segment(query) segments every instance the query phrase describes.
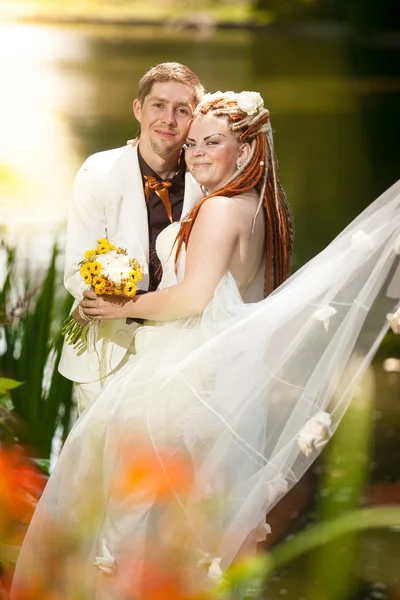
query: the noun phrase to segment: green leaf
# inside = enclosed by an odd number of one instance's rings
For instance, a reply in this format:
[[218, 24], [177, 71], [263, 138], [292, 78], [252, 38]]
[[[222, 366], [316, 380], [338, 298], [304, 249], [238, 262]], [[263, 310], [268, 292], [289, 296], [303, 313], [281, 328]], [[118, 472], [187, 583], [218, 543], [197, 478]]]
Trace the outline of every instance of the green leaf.
[[17, 381], [9, 378], [1, 377], [0, 378], [0, 393], [5, 393], [9, 390], [15, 389], [16, 388], [23, 384], [24, 382]]
[[311, 528], [300, 533], [290, 540], [282, 544], [274, 551], [270, 554], [271, 560], [271, 567], [276, 568], [280, 567], [288, 563], [309, 551], [319, 548], [332, 541], [346, 534], [370, 529], [396, 527], [400, 526], [400, 507], [380, 507], [378, 508], [369, 508], [352, 511], [343, 516], [318, 524]]
[[253, 587], [255, 581], [259, 578], [264, 581], [273, 571], [282, 568], [309, 552], [320, 548], [346, 535], [366, 530], [396, 528], [400, 526], [400, 507], [380, 507], [361, 509], [352, 511], [343, 516], [320, 523], [307, 530], [302, 531], [288, 541], [284, 542], [268, 554], [259, 556], [252, 560], [236, 564], [228, 572], [226, 576], [232, 590], [239, 584], [246, 582], [249, 587]]
[[32, 462], [40, 468], [46, 475], [50, 475], [50, 459], [32, 458]]

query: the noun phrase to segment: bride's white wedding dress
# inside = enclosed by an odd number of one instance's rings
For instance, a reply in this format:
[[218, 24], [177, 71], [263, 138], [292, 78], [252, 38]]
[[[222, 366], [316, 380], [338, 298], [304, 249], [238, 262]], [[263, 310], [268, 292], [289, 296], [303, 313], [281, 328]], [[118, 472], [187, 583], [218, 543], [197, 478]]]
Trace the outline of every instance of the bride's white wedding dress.
[[[399, 181], [357, 218], [331, 244], [264, 301], [246, 305], [230, 272], [223, 277], [210, 304], [200, 317], [139, 327], [135, 339], [136, 352], [104, 389], [96, 403], [82, 414], [69, 436], [36, 511], [22, 549], [15, 576], [12, 598], [17, 598], [17, 587], [43, 580], [67, 598], [122, 600], [147, 597], [143, 591], [162, 569], [181, 571], [189, 589], [217, 576], [228, 567], [241, 547], [253, 545], [266, 534], [265, 520], [269, 510], [303, 474], [330, 437], [344, 413], [359, 380], [372, 359], [387, 330], [386, 314], [396, 310], [400, 296], [400, 185]], [[156, 247], [163, 265], [162, 287], [172, 285], [184, 275], [184, 253], [175, 274], [173, 245], [178, 225], [174, 223], [160, 234]]]

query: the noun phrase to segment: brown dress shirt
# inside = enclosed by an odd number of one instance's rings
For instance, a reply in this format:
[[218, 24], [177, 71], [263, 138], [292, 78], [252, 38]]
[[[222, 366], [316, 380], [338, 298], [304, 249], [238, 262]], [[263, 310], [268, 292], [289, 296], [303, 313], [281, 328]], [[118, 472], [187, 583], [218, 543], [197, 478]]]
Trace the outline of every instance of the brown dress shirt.
[[[159, 258], [156, 253], [155, 245], [157, 237], [161, 231], [167, 227], [170, 223], [166, 210], [161, 200], [154, 190], [152, 190], [147, 202], [149, 237], [149, 291], [156, 290], [161, 280], [162, 274], [162, 269]], [[168, 180], [172, 184], [169, 190], [169, 194], [174, 222], [181, 220], [184, 195], [186, 165], [182, 158], [180, 167], [177, 173], [173, 177]], [[161, 182], [161, 179], [144, 160], [140, 153], [140, 149], [138, 146], [138, 155], [139, 165], [143, 178], [143, 186], [145, 187], [145, 181], [144, 176], [152, 176]]]

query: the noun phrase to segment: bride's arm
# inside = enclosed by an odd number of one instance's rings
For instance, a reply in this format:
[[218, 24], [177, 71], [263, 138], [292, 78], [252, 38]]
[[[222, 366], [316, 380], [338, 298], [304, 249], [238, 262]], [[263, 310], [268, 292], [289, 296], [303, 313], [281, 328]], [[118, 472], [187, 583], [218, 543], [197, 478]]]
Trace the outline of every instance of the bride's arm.
[[160, 321], [166, 321], [193, 316], [201, 313], [213, 297], [216, 287], [228, 269], [232, 255], [239, 240], [240, 220], [240, 212], [236, 210], [236, 203], [226, 197], [217, 197], [207, 200], [202, 206], [192, 230], [187, 250], [184, 279], [178, 284], [165, 289], [138, 296], [128, 300], [120, 297], [98, 296], [93, 292], [85, 292], [85, 297], [81, 304], [83, 310], [90, 317], [101, 319], [110, 319], [136, 317]]

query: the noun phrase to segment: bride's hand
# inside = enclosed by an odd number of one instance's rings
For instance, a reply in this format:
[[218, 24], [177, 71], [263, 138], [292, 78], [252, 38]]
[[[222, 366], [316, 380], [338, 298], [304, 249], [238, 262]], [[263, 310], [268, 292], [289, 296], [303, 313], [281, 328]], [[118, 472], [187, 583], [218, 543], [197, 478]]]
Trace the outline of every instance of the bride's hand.
[[132, 299], [124, 295], [113, 296], [97, 295], [93, 290], [83, 292], [84, 297], [80, 303], [81, 308], [85, 315], [93, 319], [104, 320], [124, 318], [127, 316], [127, 303], [132, 304]]

